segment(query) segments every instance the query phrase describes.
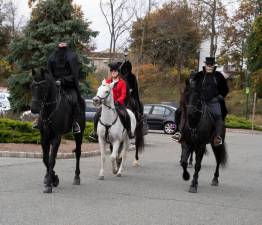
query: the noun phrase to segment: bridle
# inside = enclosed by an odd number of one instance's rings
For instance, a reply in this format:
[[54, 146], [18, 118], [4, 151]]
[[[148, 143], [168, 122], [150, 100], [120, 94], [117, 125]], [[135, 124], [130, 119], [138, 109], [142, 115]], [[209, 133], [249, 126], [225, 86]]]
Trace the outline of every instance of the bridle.
[[[49, 102], [46, 101], [47, 97], [47, 94], [49, 93], [45, 92], [45, 94], [43, 98], [43, 99], [40, 100], [35, 98], [32, 98], [32, 102], [34, 102], [41, 105], [41, 110], [44, 106], [53, 105], [51, 104], [56, 104], [57, 102], [57, 100]], [[33, 79], [32, 86], [36, 86], [37, 89], [41, 84], [46, 84], [47, 82], [48, 81], [44, 80], [38, 82], [34, 80]]]
[[188, 113], [188, 109], [192, 109], [194, 112], [198, 112], [201, 113], [201, 118], [199, 120], [199, 122], [198, 122], [196, 127], [194, 128], [191, 127], [188, 121], [187, 122], [188, 127], [192, 135], [195, 136], [197, 135], [197, 129], [198, 129], [200, 125], [200, 121], [203, 119], [204, 115], [203, 105], [204, 103], [200, 100], [202, 108], [201, 106], [201, 109], [199, 109], [194, 105], [190, 104], [186, 104], [187, 111]]
[[[56, 104], [57, 105], [58, 100], [52, 101], [48, 102], [47, 99], [48, 93], [46, 90], [45, 94], [41, 100], [34, 98], [32, 98], [32, 102], [34, 102], [38, 104], [40, 104], [40, 113], [39, 113], [42, 118], [42, 120], [45, 128], [46, 127], [53, 122], [50, 120], [51, 115], [55, 112], [56, 108], [56, 107], [50, 112], [49, 116], [45, 119], [43, 118], [44, 108], [48, 106]], [[44, 80], [38, 82], [34, 80], [33, 79], [32, 86], [36, 86], [37, 89], [41, 84], [46, 84], [47, 82], [48, 81]]]
[[[115, 108], [110, 106], [110, 105], [105, 104], [105, 101], [104, 100], [110, 95], [110, 91], [108, 91], [107, 95], [105, 97], [101, 97], [98, 95], [95, 96], [99, 99], [99, 103], [102, 104], [111, 110], [117, 110]], [[103, 85], [101, 86], [105, 86], [107, 85]]]

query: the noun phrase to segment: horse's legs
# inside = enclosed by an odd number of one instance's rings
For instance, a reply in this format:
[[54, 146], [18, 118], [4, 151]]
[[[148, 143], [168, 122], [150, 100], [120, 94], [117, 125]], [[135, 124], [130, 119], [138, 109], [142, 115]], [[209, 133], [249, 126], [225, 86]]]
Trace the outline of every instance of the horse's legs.
[[133, 163], [134, 168], [135, 167], [139, 166], [139, 159], [138, 150], [139, 150], [137, 146], [136, 145], [135, 155], [135, 159]]
[[83, 137], [83, 133], [79, 133], [81, 134], [76, 134], [74, 135], [76, 146], [75, 152], [76, 160], [76, 164], [75, 175], [73, 184], [76, 185], [80, 185], [80, 164], [81, 150], [81, 146]]
[[49, 162], [49, 158], [50, 144], [47, 138], [42, 137], [41, 143], [43, 154], [43, 162], [46, 167], [46, 174], [45, 174], [43, 183], [46, 184], [47, 184], [48, 180]]
[[193, 167], [193, 151], [191, 151], [189, 161], [188, 167], [190, 168]]
[[113, 150], [111, 154], [112, 168], [113, 173], [116, 174], [117, 172], [117, 168], [116, 161], [117, 153], [119, 149], [120, 143], [119, 141], [115, 141], [115, 143], [113, 145]]
[[120, 177], [122, 176], [122, 172], [124, 167], [124, 163], [126, 159], [126, 153], [129, 148], [130, 143], [128, 138], [127, 137], [123, 144], [123, 148], [120, 155], [121, 160], [122, 158], [120, 166], [117, 173], [117, 176]]
[[99, 144], [101, 156], [101, 168], [99, 174], [99, 178], [100, 180], [104, 180], [104, 169], [105, 157], [105, 153], [106, 141], [102, 138], [99, 137]]
[[182, 149], [181, 160], [181, 165], [183, 169], [183, 178], [186, 182], [187, 181], [190, 179], [190, 175], [187, 170], [188, 163], [188, 159], [190, 154], [190, 149], [189, 149], [190, 147], [184, 143], [181, 144]]
[[[51, 144], [52, 148], [51, 149], [51, 153], [49, 159], [49, 164], [48, 179], [44, 192], [45, 193], [52, 193], [52, 186], [54, 175], [54, 167], [56, 162], [56, 158], [58, 149], [61, 142], [61, 136], [56, 136], [56, 137], [52, 139]], [[58, 180], [58, 177], [57, 178]]]
[[200, 146], [199, 149], [196, 150], [196, 157], [195, 170], [191, 184], [189, 191], [189, 192], [194, 193], [198, 192], [197, 191], [198, 183], [198, 175], [201, 168], [201, 164], [205, 150], [205, 146]]
[[217, 148], [213, 146], [212, 145], [213, 150], [216, 160], [216, 167], [213, 179], [211, 183], [212, 186], [218, 186], [219, 182], [218, 180], [219, 174], [220, 159], [219, 154], [219, 150], [221, 150]]

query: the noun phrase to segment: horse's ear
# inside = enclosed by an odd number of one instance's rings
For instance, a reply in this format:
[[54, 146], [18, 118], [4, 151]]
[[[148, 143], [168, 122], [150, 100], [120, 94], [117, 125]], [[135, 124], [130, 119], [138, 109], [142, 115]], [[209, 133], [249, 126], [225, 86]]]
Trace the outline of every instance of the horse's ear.
[[111, 82], [109, 85], [110, 89], [112, 89], [114, 87], [115, 83], [116, 82]]
[[107, 83], [106, 84], [106, 80], [105, 78], [102, 82], [102, 85], [106, 85]]

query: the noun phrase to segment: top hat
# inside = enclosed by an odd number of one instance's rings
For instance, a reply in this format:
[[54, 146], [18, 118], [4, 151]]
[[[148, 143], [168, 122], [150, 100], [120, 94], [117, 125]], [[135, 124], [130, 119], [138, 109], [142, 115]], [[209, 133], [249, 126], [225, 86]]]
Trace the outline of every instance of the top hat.
[[109, 63], [108, 65], [110, 69], [110, 71], [114, 71], [112, 70], [119, 71], [120, 69], [120, 67], [122, 63], [120, 62], [111, 62], [113, 63]]
[[206, 57], [205, 64], [210, 65], [215, 65], [216, 61], [215, 63], [215, 57]]

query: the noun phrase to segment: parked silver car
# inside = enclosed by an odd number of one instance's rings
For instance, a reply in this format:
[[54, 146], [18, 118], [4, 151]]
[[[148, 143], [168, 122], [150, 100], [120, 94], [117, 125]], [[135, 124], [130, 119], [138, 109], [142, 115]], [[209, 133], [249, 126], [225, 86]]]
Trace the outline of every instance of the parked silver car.
[[93, 103], [92, 99], [85, 99], [85, 115], [86, 121], [93, 122], [94, 118], [95, 115], [97, 110], [99, 109], [93, 105]]

